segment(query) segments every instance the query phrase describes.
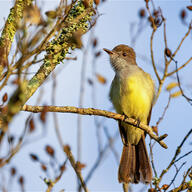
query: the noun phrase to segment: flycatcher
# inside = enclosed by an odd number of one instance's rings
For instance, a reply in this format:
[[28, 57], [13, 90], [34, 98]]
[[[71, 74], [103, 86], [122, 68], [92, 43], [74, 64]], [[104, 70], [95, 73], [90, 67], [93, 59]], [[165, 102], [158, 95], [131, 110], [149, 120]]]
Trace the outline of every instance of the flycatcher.
[[[134, 50], [130, 47], [126, 45], [118, 45], [113, 50], [103, 49], [108, 53], [110, 57], [110, 62], [115, 72], [115, 76], [112, 82], [110, 93], [110, 98], [117, 112], [133, 118], [137, 120], [142, 123], [149, 124], [151, 112], [152, 107], [155, 94], [155, 86], [153, 81], [150, 75], [142, 70], [136, 63], [136, 56]], [[119, 182], [130, 183], [137, 183], [141, 181], [147, 184], [151, 182], [152, 176], [152, 171], [146, 147], [145, 142], [145, 136], [144, 131], [138, 128], [123, 122], [119, 122], [119, 129], [123, 144], [124, 144], [120, 162], [118, 176]]]

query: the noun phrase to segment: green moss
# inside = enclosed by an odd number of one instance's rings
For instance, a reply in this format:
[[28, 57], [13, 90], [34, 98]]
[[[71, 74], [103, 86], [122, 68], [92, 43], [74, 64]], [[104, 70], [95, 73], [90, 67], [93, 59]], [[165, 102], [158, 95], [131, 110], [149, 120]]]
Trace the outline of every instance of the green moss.
[[[82, 2], [83, 1], [79, 1], [71, 10], [69, 13], [68, 17], [66, 18], [65, 23], [67, 23], [67, 27], [63, 28], [61, 31], [60, 36], [56, 39], [52, 40], [52, 41], [47, 48], [47, 50], [46, 50], [48, 55], [52, 55], [52, 62], [57, 64], [63, 61], [65, 57], [68, 52], [69, 48], [74, 49], [76, 48], [76, 45], [71, 43], [70, 40], [73, 34], [73, 32], [77, 31], [81, 29], [84, 32], [86, 32], [88, 28], [88, 21], [91, 20], [91, 16], [94, 14], [93, 11], [91, 11], [87, 14], [81, 18], [79, 20], [75, 21], [76, 18], [81, 17], [81, 14], [84, 14], [85, 8]], [[46, 57], [45, 60], [48, 58], [50, 59], [50, 57]]]

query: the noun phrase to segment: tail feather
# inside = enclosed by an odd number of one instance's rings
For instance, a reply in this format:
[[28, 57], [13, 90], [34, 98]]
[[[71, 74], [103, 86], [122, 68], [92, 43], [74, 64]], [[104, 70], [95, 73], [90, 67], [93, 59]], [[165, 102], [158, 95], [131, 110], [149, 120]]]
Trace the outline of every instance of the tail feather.
[[119, 172], [118, 176], [119, 182], [128, 183], [137, 183], [140, 181], [141, 181], [147, 184], [148, 183], [150, 183], [152, 178], [152, 170], [150, 164], [149, 158], [147, 152], [144, 136], [142, 136], [142, 137], [138, 144], [136, 145], [127, 144], [127, 146], [124, 145], [119, 168]]
[[136, 144], [136, 154], [138, 154], [136, 159], [136, 161], [138, 157], [139, 161], [139, 165], [140, 179], [142, 182], [146, 183], [146, 184], [151, 182], [152, 178], [152, 171], [149, 158], [148, 155], [146, 147], [144, 135], [143, 135], [140, 140], [138, 144], [137, 146]]

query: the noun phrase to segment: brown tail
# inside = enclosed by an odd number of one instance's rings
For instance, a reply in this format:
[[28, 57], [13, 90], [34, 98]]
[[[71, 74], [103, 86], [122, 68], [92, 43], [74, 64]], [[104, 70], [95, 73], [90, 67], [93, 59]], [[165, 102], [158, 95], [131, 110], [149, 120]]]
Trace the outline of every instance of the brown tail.
[[124, 144], [123, 149], [120, 164], [119, 168], [119, 172], [118, 176], [119, 182], [130, 183], [137, 183], [140, 181], [141, 181], [147, 184], [148, 183], [150, 183], [152, 179], [152, 170], [150, 164], [149, 158], [147, 152], [146, 146], [145, 143], [145, 139], [143, 135], [141, 138], [141, 139], [137, 145], [133, 145], [129, 144], [126, 146]]

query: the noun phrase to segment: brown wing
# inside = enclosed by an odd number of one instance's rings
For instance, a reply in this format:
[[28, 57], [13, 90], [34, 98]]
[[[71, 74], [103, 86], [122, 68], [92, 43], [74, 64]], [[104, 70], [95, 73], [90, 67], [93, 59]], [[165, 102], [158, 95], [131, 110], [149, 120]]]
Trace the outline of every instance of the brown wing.
[[128, 145], [127, 136], [125, 128], [121, 125], [121, 121], [118, 121], [119, 126], [119, 130], [120, 134], [123, 144], [127, 146]]
[[148, 126], [151, 118], [152, 109], [152, 105], [147, 119], [147, 124]]

